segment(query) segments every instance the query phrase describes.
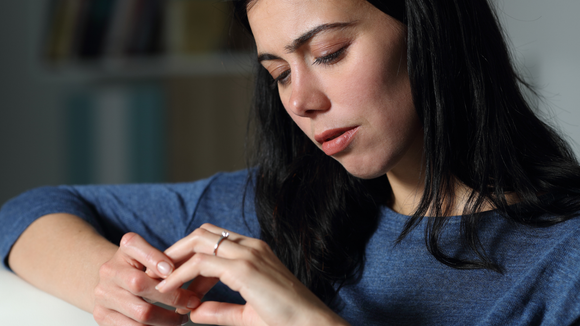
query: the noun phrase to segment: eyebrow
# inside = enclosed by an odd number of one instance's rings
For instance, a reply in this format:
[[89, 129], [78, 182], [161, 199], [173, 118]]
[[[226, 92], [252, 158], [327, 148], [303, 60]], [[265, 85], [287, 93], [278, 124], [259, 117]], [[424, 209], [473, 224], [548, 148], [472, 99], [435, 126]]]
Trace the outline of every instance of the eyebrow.
[[[342, 29], [353, 26], [357, 22], [343, 22], [339, 23], [324, 24], [317, 26], [310, 30], [306, 32], [297, 38], [289, 45], [285, 46], [285, 50], [289, 53], [293, 53], [304, 44], [318, 34], [324, 31], [332, 29]], [[263, 53], [257, 56], [258, 62], [261, 63], [262, 61], [282, 59], [280, 57], [272, 54], [267, 53]]]

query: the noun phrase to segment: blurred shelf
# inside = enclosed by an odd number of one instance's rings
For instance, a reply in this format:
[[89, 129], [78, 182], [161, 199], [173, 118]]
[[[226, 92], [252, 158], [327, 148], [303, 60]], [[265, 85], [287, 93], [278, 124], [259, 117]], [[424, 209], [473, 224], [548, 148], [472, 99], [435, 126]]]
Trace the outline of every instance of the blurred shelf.
[[216, 54], [209, 54], [185, 56], [165, 56], [118, 58], [104, 58], [93, 61], [74, 61], [70, 60], [65, 63], [45, 65], [39, 68], [41, 78], [53, 82], [119, 82], [147, 79], [161, 79], [175, 77], [188, 77], [230, 75], [251, 75], [253, 68], [253, 55], [249, 53], [220, 53]]

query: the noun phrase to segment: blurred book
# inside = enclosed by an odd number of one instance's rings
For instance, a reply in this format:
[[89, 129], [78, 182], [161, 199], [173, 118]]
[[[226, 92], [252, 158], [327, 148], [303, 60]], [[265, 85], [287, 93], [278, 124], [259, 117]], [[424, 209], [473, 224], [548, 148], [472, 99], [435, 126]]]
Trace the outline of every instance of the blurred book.
[[131, 37], [131, 32], [135, 27], [137, 18], [137, 12], [136, 8], [139, 0], [122, 0], [120, 1], [116, 1], [108, 32], [105, 40], [104, 49], [105, 56], [116, 58], [119, 58], [124, 56], [126, 52], [126, 44], [128, 44]]
[[94, 135], [94, 123], [95, 103], [94, 98], [88, 91], [76, 91], [69, 95], [65, 105], [65, 122], [66, 126], [65, 130], [66, 162], [66, 166], [67, 182], [74, 184], [84, 184], [93, 183], [95, 179], [93, 171], [95, 170], [95, 155], [94, 146], [95, 142]]
[[78, 28], [81, 33], [78, 42], [78, 56], [82, 59], [95, 59], [101, 57], [103, 54], [105, 37], [108, 32], [115, 2], [115, 0], [84, 0], [88, 1], [85, 13], [84, 14], [79, 21]]
[[229, 2], [204, 0], [200, 1], [174, 0], [168, 0], [166, 3], [166, 17], [167, 27], [165, 36], [168, 53], [179, 55], [195, 54], [224, 51], [227, 46], [227, 35], [229, 20], [230, 5]]
[[66, 111], [67, 129], [66, 135], [67, 153], [67, 168], [69, 183], [83, 184], [90, 183], [107, 184], [137, 182], [160, 182], [165, 180], [166, 163], [165, 100], [163, 89], [154, 82], [132, 85], [112, 85], [95, 89], [79, 89], [70, 94]]
[[145, 83], [132, 86], [129, 95], [129, 133], [130, 158], [129, 163], [130, 169], [129, 174], [131, 182], [160, 182], [166, 179], [167, 144], [166, 135], [166, 101], [164, 89], [159, 85], [155, 83]]
[[71, 58], [75, 51], [75, 46], [78, 30], [82, 15], [86, 8], [87, 0], [53, 0], [49, 8], [49, 12], [48, 29], [45, 48], [46, 48], [45, 54], [48, 60], [52, 62], [57, 62], [67, 60]]
[[167, 90], [168, 128], [167, 132], [168, 148], [168, 181], [175, 182], [195, 180], [210, 176], [219, 171], [231, 171], [246, 168], [245, 151], [245, 145], [247, 125], [247, 118], [250, 106], [251, 90], [254, 81], [249, 75], [241, 75], [186, 77], [169, 79], [166, 84]]
[[162, 48], [163, 42], [162, 38], [163, 34], [163, 13], [165, 1], [159, 0], [137, 0], [133, 7], [135, 19], [133, 21], [134, 24], [129, 38], [126, 47], [127, 54], [138, 56], [159, 54], [162, 53]]
[[219, 53], [231, 51], [248, 51], [251, 47], [250, 37], [244, 36], [240, 26], [233, 27], [232, 2], [216, 0], [51, 0], [49, 6], [44, 51], [44, 56], [50, 64], [60, 64], [72, 61], [92, 61], [116, 59], [128, 59], [144, 56], [186, 56]]

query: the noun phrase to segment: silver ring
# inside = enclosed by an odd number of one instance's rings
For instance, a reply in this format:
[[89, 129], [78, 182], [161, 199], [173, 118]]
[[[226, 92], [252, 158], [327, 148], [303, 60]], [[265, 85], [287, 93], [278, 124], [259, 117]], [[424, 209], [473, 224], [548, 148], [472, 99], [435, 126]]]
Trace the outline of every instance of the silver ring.
[[217, 251], [220, 244], [223, 240], [228, 238], [230, 234], [228, 233], [230, 232], [223, 231], [220, 238], [219, 239], [215, 245], [214, 248], [213, 252], [214, 256], [217, 256]]

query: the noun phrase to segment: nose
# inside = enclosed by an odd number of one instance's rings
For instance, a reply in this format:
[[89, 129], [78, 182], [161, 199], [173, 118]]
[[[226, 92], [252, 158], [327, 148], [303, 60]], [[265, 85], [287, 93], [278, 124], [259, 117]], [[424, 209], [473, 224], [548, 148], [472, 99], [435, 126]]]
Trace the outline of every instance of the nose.
[[288, 103], [288, 109], [298, 116], [305, 117], [312, 117], [321, 112], [327, 111], [330, 107], [330, 100], [327, 95], [323, 90], [319, 82], [307, 69], [301, 70], [295, 69], [292, 74], [291, 93]]

